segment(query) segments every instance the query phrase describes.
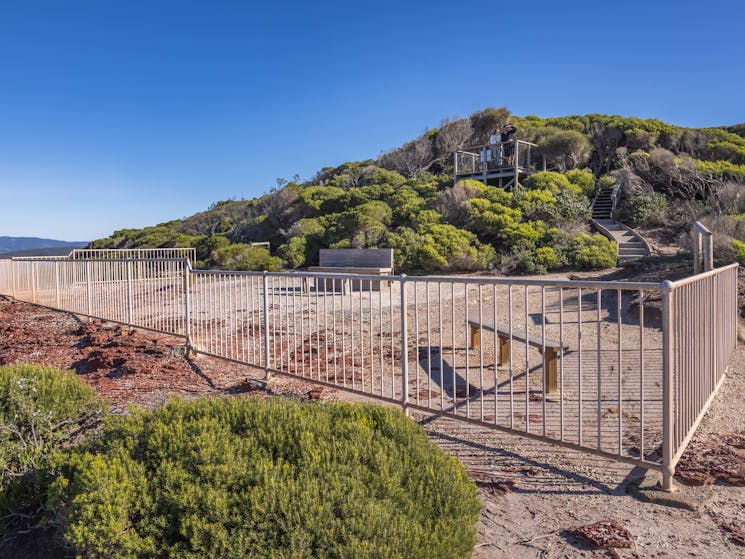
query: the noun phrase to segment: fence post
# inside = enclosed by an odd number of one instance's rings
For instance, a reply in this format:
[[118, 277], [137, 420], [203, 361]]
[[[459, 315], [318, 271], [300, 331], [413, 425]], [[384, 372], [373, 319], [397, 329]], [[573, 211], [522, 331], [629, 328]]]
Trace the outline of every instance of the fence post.
[[91, 284], [91, 262], [89, 259], [86, 263], [86, 289], [87, 307], [87, 311], [88, 321], [91, 322], [92, 320], [92, 307]]
[[402, 349], [401, 353], [402, 365], [402, 389], [401, 400], [403, 409], [407, 416], [411, 414], [408, 408], [408, 395], [408, 340], [407, 307], [406, 284], [406, 275], [402, 273], [400, 281], [401, 333], [401, 339]]
[[713, 243], [711, 231], [707, 233], [702, 235], [703, 239], [703, 267], [705, 272], [710, 271], [714, 269], [713, 252]]
[[13, 299], [17, 301], [16, 288], [16, 268], [17, 268], [15, 260], [11, 260], [11, 264], [12, 284], [12, 291]]
[[675, 471], [675, 464], [673, 464], [673, 456], [674, 452], [673, 445], [675, 433], [674, 412], [674, 349], [673, 345], [675, 341], [672, 332], [674, 316], [673, 309], [673, 283], [667, 280], [662, 283], [662, 300], [663, 304], [662, 315], [663, 337], [663, 451], [662, 461], [663, 490], [670, 492], [674, 491], [673, 478]]
[[694, 275], [714, 269], [713, 252], [713, 245], [712, 232], [697, 220], [693, 226], [691, 232], [693, 248], [694, 264]]
[[186, 355], [188, 357], [192, 350], [191, 331], [190, 316], [191, 312], [190, 303], [190, 280], [191, 268], [188, 260], [184, 260], [184, 282], [183, 286], [184, 292], [184, 310], [186, 345]]
[[127, 294], [127, 320], [130, 333], [133, 329], [133, 302], [132, 291], [131, 268], [131, 260], [127, 259], [126, 262], [126, 272]]
[[264, 365], [265, 371], [265, 378], [270, 379], [270, 347], [268, 327], [269, 327], [268, 313], [269, 309], [268, 302], [268, 273], [265, 269], [263, 272], [263, 320], [265, 359]]
[[54, 264], [55, 280], [55, 304], [56, 308], [61, 309], [60, 299], [59, 278], [59, 261], [55, 260]]
[[37, 303], [36, 298], [36, 261], [31, 261], [31, 282], [32, 300], [31, 298], [32, 303]]

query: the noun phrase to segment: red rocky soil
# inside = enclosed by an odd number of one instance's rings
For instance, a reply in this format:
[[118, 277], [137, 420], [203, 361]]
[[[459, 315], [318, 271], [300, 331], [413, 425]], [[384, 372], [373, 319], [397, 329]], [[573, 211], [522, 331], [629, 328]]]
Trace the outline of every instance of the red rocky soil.
[[[115, 409], [124, 409], [131, 403], [152, 407], [175, 395], [188, 398], [212, 394], [229, 394], [255, 391], [260, 384], [248, 381], [264, 377], [262, 371], [213, 358], [201, 356], [195, 359], [184, 359], [183, 339], [157, 333], [137, 331], [133, 333], [118, 325], [96, 322], [89, 324], [70, 314], [0, 298], [0, 364], [19, 362], [31, 362], [75, 371], [103, 396], [109, 398]], [[327, 398], [335, 392], [327, 389], [320, 390], [313, 385], [299, 380], [277, 378], [272, 380], [266, 393], [306, 396], [316, 399]]]

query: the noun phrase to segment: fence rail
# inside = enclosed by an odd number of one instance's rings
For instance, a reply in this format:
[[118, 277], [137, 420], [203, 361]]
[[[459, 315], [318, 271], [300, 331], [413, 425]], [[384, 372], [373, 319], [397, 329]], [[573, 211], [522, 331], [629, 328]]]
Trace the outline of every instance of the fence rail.
[[74, 249], [67, 257], [71, 259], [83, 260], [87, 259], [98, 260], [127, 259], [151, 259], [155, 258], [164, 259], [176, 259], [180, 258], [189, 260], [193, 265], [196, 260], [196, 248], [185, 248], [175, 247], [173, 248], [124, 249]]
[[647, 283], [542, 280], [517, 278], [369, 276], [345, 274], [194, 271], [184, 259], [42, 260], [0, 261], [0, 292], [21, 300], [106, 320], [183, 336], [192, 350], [294, 376], [401, 405], [542, 440], [662, 471], [666, 488], [671, 489], [674, 468], [723, 379], [727, 361], [735, 346], [737, 264], [675, 282]]

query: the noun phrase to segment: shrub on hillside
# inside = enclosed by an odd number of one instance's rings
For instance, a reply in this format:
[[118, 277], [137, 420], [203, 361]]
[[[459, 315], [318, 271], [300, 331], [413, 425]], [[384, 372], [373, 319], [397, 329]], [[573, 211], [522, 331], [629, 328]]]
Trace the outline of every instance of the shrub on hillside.
[[655, 192], [644, 192], [628, 198], [624, 198], [621, 204], [620, 213], [620, 220], [632, 227], [641, 227], [654, 224], [658, 221], [662, 213], [667, 206], [667, 199], [663, 194]]
[[582, 223], [586, 223], [591, 217], [591, 212], [589, 200], [586, 196], [577, 194], [569, 191], [561, 191], [556, 196], [556, 201], [555, 205], [551, 207], [548, 213], [548, 221], [555, 224], [566, 224], [567, 222]]
[[546, 246], [533, 249], [522, 248], [517, 250], [514, 254], [514, 258], [506, 259], [502, 267], [506, 272], [519, 272], [531, 274], [544, 274], [548, 272], [562, 268], [566, 263], [563, 258], [561, 253], [551, 247]]
[[480, 510], [476, 489], [460, 463], [437, 448], [422, 429], [398, 410], [369, 405], [317, 404], [251, 399], [204, 399], [196, 402], [172, 401], [161, 409], [111, 419], [94, 447], [72, 451], [62, 465], [62, 474], [50, 488], [50, 502], [59, 506], [66, 528], [66, 539], [83, 556], [91, 558], [132, 557], [360, 557], [443, 558], [468, 557], [475, 543], [474, 525]]
[[524, 186], [529, 189], [535, 189], [548, 190], [555, 193], [566, 190], [579, 194], [583, 194], [582, 187], [570, 181], [567, 175], [551, 171], [543, 171], [528, 176], [524, 181]]
[[595, 178], [592, 172], [588, 169], [573, 169], [566, 172], [565, 175], [569, 182], [579, 187], [585, 196], [592, 196], [595, 189]]
[[278, 254], [284, 261], [289, 268], [298, 268], [302, 266], [306, 263], [308, 247], [308, 237], [293, 237], [285, 244], [278, 248]]
[[588, 234], [580, 234], [572, 241], [570, 249], [571, 259], [576, 267], [582, 269], [599, 269], [611, 267], [616, 265], [618, 260], [617, 251], [617, 243], [599, 234], [590, 235]]
[[95, 391], [73, 373], [29, 364], [0, 365], [0, 536], [36, 521], [49, 475], [50, 460], [54, 453], [80, 439], [99, 424], [106, 412], [107, 404], [97, 398]]
[[213, 254], [213, 264], [220, 269], [246, 271], [277, 271], [282, 269], [282, 259], [270, 255], [269, 251], [262, 247], [254, 247], [248, 244], [242, 243], [235, 243], [219, 249]]

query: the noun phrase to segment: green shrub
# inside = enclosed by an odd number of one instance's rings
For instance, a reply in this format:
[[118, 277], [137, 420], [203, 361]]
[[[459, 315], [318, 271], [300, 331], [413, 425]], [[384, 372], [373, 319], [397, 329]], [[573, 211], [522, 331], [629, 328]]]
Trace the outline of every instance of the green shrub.
[[617, 249], [617, 243], [599, 234], [590, 235], [588, 234], [580, 234], [572, 241], [570, 251], [572, 255], [572, 261], [577, 268], [584, 269], [599, 269], [611, 267], [616, 265], [618, 260]]
[[556, 196], [556, 203], [550, 207], [547, 213], [547, 220], [552, 223], [557, 224], [564, 224], [568, 222], [581, 223], [586, 223], [591, 217], [590, 201], [586, 196], [568, 191], [561, 191]]
[[551, 270], [555, 270], [562, 267], [565, 263], [554, 248], [545, 246], [531, 250], [526, 249], [518, 252], [517, 270], [531, 274], [544, 274]]
[[736, 259], [740, 264], [741, 266], [745, 266], [745, 242], [740, 241], [736, 239], [733, 239], [732, 242], [736, 255]]
[[226, 247], [218, 249], [213, 256], [213, 263], [219, 268], [228, 270], [251, 271], [277, 271], [282, 269], [282, 259], [270, 255], [269, 251], [262, 247], [254, 247], [248, 244], [242, 243], [235, 243]]
[[620, 213], [620, 220], [632, 227], [639, 227], [653, 224], [658, 221], [662, 212], [667, 206], [667, 199], [663, 194], [655, 192], [645, 192], [623, 200], [621, 204]]
[[344, 210], [344, 199], [346, 192], [344, 189], [332, 186], [310, 186], [301, 191], [300, 197], [306, 205], [315, 212], [326, 213], [338, 212]]
[[598, 180], [598, 188], [600, 189], [613, 188], [617, 181], [615, 177], [611, 175], [605, 175], [601, 176]]
[[566, 172], [565, 175], [569, 182], [579, 187], [584, 195], [588, 197], [592, 195], [595, 189], [595, 178], [592, 172], [588, 169], [574, 169]]
[[446, 224], [430, 224], [419, 228], [418, 232], [422, 241], [421, 250], [415, 259], [415, 268], [425, 271], [444, 270], [454, 271], [458, 270], [467, 271], [488, 268], [497, 256], [492, 246], [480, 243], [476, 235], [468, 231]]
[[96, 396], [95, 391], [73, 373], [30, 364], [0, 365], [0, 535], [18, 527], [18, 523], [28, 525], [36, 521], [45, 487], [49, 477], [50, 460], [54, 453], [84, 436], [99, 424], [107, 410], [107, 404]]
[[275, 400], [246, 399], [205, 399], [194, 402], [173, 401], [157, 411], [112, 418], [94, 447], [72, 451], [60, 468], [63, 473], [50, 488], [50, 502], [59, 506], [65, 522], [67, 540], [84, 558], [171, 557], [187, 558], [304, 557], [452, 558], [469, 556], [475, 542], [474, 525], [480, 510], [476, 487], [467, 477], [463, 465], [443, 453], [428, 438], [424, 430], [395, 409], [369, 405], [339, 404], [308, 404]]
[[524, 186], [529, 189], [535, 189], [548, 190], [554, 193], [558, 193], [559, 191], [566, 190], [579, 194], [583, 193], [582, 187], [569, 181], [567, 175], [551, 171], [543, 171], [528, 176], [524, 181]]
[[545, 223], [541, 221], [525, 221], [505, 229], [505, 235], [512, 247], [519, 247], [531, 249], [541, 242], [547, 231]]
[[298, 268], [302, 266], [306, 263], [306, 255], [308, 247], [308, 237], [293, 237], [285, 244], [278, 248], [278, 255], [282, 258], [289, 268]]

